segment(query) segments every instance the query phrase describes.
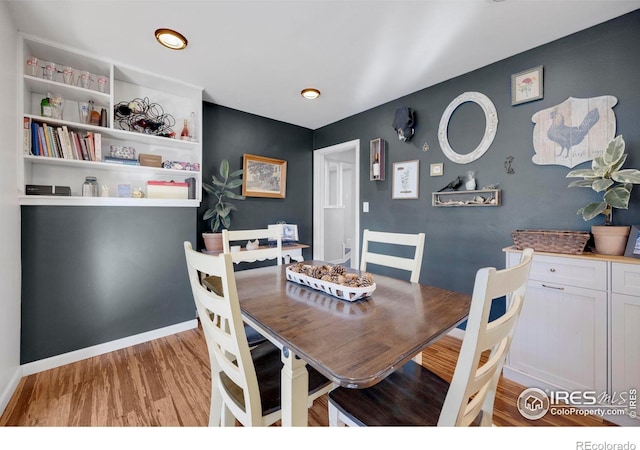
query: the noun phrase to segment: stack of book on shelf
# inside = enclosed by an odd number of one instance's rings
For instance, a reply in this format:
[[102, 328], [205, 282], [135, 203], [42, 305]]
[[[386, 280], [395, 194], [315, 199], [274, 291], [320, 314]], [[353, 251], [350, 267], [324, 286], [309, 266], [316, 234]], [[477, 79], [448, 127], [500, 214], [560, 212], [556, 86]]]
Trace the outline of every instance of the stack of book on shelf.
[[104, 162], [111, 163], [126, 165], [130, 165], [139, 166], [140, 164], [136, 158], [136, 151], [133, 147], [121, 146], [117, 146], [111, 145], [109, 155], [105, 155], [103, 159]]
[[162, 181], [147, 181], [147, 198], [174, 199], [189, 199], [188, 187], [190, 185], [186, 182]]
[[[30, 125], [30, 139], [25, 136], [24, 142], [25, 146], [25, 153], [37, 156], [92, 161], [102, 161], [102, 143], [101, 134], [90, 131], [79, 131], [69, 130], [66, 125], [57, 127], [49, 125], [45, 122], [40, 123], [32, 121]], [[27, 118], [25, 118], [25, 131], [27, 126]]]

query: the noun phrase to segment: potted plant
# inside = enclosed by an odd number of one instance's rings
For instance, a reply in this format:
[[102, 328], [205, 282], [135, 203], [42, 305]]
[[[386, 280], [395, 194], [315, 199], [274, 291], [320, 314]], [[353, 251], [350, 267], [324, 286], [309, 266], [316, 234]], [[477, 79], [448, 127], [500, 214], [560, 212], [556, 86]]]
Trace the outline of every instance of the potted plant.
[[630, 229], [630, 226], [612, 226], [612, 216], [613, 208], [622, 209], [627, 209], [633, 184], [640, 184], [640, 171], [635, 169], [621, 169], [627, 158], [625, 151], [625, 142], [620, 134], [610, 142], [602, 155], [593, 159], [591, 169], [580, 169], [571, 171], [567, 174], [567, 178], [584, 178], [570, 183], [568, 187], [588, 187], [603, 195], [602, 201], [590, 203], [577, 211], [586, 222], [601, 214], [605, 216], [605, 226], [592, 226], [596, 248], [596, 252], [611, 255], [623, 255]]
[[212, 184], [203, 183], [203, 189], [207, 192], [215, 197], [216, 202], [213, 207], [206, 210], [202, 219], [209, 222], [210, 232], [202, 233], [207, 251], [222, 252], [222, 239], [221, 230], [230, 228], [231, 221], [230, 212], [238, 209], [227, 199], [244, 200], [245, 197], [234, 192], [231, 190], [242, 186], [242, 180], [238, 178], [244, 173], [242, 168], [229, 174], [229, 162], [225, 159], [220, 163], [219, 172], [219, 178], [212, 174]]

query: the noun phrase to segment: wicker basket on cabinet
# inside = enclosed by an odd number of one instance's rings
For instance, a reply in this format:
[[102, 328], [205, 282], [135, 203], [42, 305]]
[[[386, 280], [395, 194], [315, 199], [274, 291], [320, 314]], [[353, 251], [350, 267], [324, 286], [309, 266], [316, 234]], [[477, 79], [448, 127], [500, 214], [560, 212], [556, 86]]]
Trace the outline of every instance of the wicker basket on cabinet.
[[567, 254], [582, 254], [587, 243], [590, 237], [590, 233], [585, 231], [547, 230], [517, 230], [512, 232], [512, 236], [516, 247], [519, 250], [529, 247], [534, 249], [534, 251]]

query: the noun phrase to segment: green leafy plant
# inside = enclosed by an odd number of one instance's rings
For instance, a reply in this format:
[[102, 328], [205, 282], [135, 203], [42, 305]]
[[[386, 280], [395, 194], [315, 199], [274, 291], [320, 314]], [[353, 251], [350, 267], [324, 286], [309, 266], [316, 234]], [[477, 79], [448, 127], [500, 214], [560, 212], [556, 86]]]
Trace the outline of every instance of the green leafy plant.
[[603, 201], [591, 203], [578, 210], [577, 214], [582, 214], [583, 220], [588, 221], [603, 213], [605, 217], [605, 225], [611, 225], [613, 208], [622, 209], [627, 209], [633, 184], [640, 184], [640, 171], [635, 169], [621, 169], [628, 156], [624, 153], [625, 143], [620, 134], [610, 142], [602, 155], [593, 159], [591, 169], [580, 169], [569, 172], [565, 177], [570, 178], [583, 178], [583, 180], [572, 181], [567, 187], [588, 187], [599, 193], [603, 193]]
[[243, 174], [243, 168], [229, 174], [229, 162], [225, 159], [220, 163], [219, 172], [219, 178], [212, 174], [212, 184], [203, 183], [203, 187], [205, 191], [214, 196], [217, 200], [213, 208], [207, 209], [203, 216], [203, 220], [210, 222], [210, 229], [214, 233], [221, 229], [229, 229], [231, 222], [230, 212], [238, 209], [226, 199], [245, 200], [244, 196], [234, 193], [232, 190], [242, 185], [242, 180], [237, 178]]

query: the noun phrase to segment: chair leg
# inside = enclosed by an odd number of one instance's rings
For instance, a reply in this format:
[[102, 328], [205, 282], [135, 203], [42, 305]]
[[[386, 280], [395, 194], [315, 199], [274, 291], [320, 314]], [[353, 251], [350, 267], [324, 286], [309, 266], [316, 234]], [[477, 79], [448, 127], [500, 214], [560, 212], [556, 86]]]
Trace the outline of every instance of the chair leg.
[[236, 422], [236, 418], [235, 417], [227, 406], [223, 402], [222, 409], [222, 414], [221, 423], [223, 427], [235, 427]]
[[211, 401], [209, 417], [209, 427], [217, 427], [221, 426], [222, 398], [215, 382], [216, 381], [212, 382], [211, 397]]
[[329, 426], [331, 427], [335, 427], [339, 426], [338, 421], [338, 411], [336, 407], [330, 402], [328, 404]]

